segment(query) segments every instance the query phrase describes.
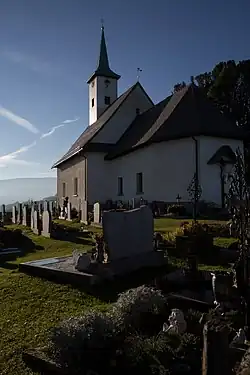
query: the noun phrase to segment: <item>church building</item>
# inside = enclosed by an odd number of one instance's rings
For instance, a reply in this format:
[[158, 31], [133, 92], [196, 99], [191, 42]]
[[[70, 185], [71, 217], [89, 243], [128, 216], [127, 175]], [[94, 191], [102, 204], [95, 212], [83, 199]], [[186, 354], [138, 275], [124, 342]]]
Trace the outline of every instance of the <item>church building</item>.
[[83, 132], [62, 158], [52, 166], [57, 169], [57, 193], [60, 205], [66, 196], [77, 210], [82, 200], [86, 200], [90, 204], [97, 202], [104, 203], [108, 200], [117, 201], [127, 201], [134, 198], [162, 202], [175, 202], [177, 196], [181, 197], [183, 202], [189, 201], [188, 187], [195, 175], [202, 190], [201, 200], [224, 206], [224, 196], [227, 189], [226, 177], [235, 161], [235, 152], [237, 148], [243, 149], [244, 134], [222, 114], [206, 96], [193, 83], [174, 93], [155, 105], [141, 84], [137, 82], [120, 96], [118, 96], [118, 83], [120, 75], [110, 69], [103, 26], [102, 28], [99, 60], [97, 68], [87, 82], [89, 87], [89, 124]]

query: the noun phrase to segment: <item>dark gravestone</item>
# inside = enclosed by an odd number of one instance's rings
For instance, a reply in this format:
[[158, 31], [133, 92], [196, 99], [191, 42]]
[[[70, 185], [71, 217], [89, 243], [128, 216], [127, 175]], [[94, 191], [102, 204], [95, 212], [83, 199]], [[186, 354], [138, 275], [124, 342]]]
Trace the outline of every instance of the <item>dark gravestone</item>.
[[1, 210], [1, 219], [3, 222], [4, 224], [6, 217], [6, 208], [4, 204], [3, 203]]

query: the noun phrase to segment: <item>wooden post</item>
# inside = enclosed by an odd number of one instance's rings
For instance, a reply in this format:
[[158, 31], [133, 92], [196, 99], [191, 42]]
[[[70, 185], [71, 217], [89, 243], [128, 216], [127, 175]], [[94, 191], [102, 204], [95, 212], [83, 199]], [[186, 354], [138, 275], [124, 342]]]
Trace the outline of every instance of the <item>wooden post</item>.
[[203, 344], [202, 367], [202, 375], [227, 375], [231, 373], [229, 362], [230, 355], [229, 353], [228, 330], [226, 326], [215, 320], [211, 320], [204, 325], [203, 334]]

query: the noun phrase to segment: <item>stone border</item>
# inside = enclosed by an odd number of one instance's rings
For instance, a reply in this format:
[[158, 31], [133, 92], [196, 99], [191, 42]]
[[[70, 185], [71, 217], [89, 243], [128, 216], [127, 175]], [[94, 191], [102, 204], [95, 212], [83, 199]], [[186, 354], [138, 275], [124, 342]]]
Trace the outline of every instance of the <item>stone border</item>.
[[29, 275], [42, 278], [50, 281], [55, 282], [62, 284], [68, 284], [80, 286], [85, 287], [83, 288], [89, 287], [93, 287], [93, 279], [94, 275], [89, 274], [77, 273], [78, 272], [73, 273], [50, 268], [42, 267], [35, 266], [28, 263], [19, 263], [19, 271]]
[[22, 359], [25, 364], [33, 371], [44, 375], [53, 375], [51, 374], [58, 375], [71, 375], [69, 372], [61, 368], [54, 362], [47, 360], [44, 358], [42, 358], [41, 351], [37, 350], [33, 350], [25, 351], [22, 354]]

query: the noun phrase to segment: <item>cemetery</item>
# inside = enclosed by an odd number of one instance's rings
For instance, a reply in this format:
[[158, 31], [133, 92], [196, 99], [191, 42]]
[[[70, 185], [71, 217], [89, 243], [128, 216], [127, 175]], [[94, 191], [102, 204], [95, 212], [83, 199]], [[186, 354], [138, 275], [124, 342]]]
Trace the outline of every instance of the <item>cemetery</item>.
[[0, 374], [88, 374], [124, 373], [169, 374], [242, 374], [250, 365], [250, 314], [248, 233], [250, 212], [250, 191], [242, 173], [242, 157], [238, 152], [235, 170], [232, 174], [227, 203], [228, 216], [221, 219], [199, 217], [198, 207], [201, 194], [197, 181], [191, 199], [192, 215], [188, 217], [168, 215], [154, 218], [154, 208], [142, 200], [138, 206], [104, 207], [97, 201], [90, 211], [85, 201], [76, 216], [67, 200], [62, 208], [56, 203], [34, 202], [31, 207], [20, 204], [14, 206], [10, 218], [2, 206], [0, 234], [0, 294], [2, 298], [0, 319], [1, 337], [7, 345], [0, 354]]

